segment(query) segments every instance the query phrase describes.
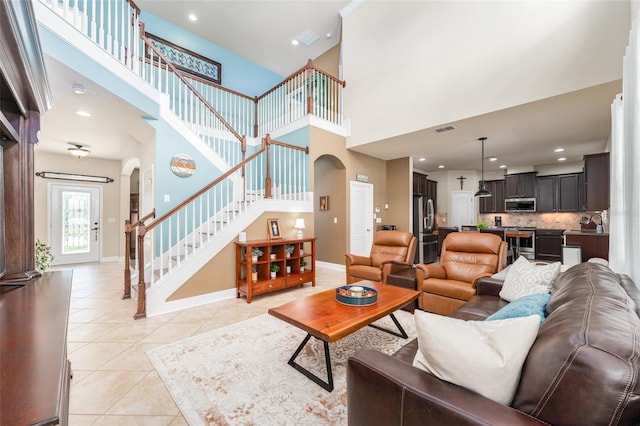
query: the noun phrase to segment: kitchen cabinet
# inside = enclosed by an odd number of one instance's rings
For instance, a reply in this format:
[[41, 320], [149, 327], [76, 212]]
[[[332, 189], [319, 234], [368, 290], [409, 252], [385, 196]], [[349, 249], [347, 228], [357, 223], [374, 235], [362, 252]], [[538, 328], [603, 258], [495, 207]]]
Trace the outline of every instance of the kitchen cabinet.
[[437, 212], [437, 181], [429, 180], [426, 175], [419, 173], [413, 172], [413, 196], [423, 196], [432, 199], [434, 207], [434, 212]]
[[599, 210], [604, 210], [609, 208], [609, 184], [610, 186], [609, 175], [610, 166], [609, 159], [609, 153], [599, 153], [601, 154], [587, 155], [584, 156], [584, 179], [585, 203], [584, 210], [590, 211]]
[[537, 172], [526, 172], [528, 173], [523, 173], [508, 175], [505, 176], [505, 198], [536, 198], [537, 182], [536, 180]]
[[609, 235], [604, 233], [600, 234], [593, 232], [567, 231], [565, 233], [566, 245], [573, 245], [581, 247], [582, 257], [582, 262], [588, 261], [588, 259], [596, 257], [608, 260], [609, 246]]
[[492, 193], [491, 197], [483, 197], [479, 199], [479, 209], [480, 213], [500, 213], [504, 212], [505, 205], [504, 201], [505, 197], [504, 193], [505, 181], [503, 179], [499, 180], [485, 181], [486, 188]]
[[537, 212], [575, 212], [580, 211], [581, 203], [581, 173], [543, 176], [537, 178], [537, 203], [536, 208]]
[[560, 229], [536, 229], [535, 258], [537, 260], [541, 260], [554, 262], [562, 260], [562, 252], [563, 236], [564, 230]]
[[[240, 242], [236, 242], [236, 282], [237, 296], [246, 295], [247, 303], [251, 303], [252, 296], [280, 290], [310, 282], [315, 286], [315, 238], [302, 238], [304, 239], [259, 240]], [[254, 249], [260, 250], [260, 254], [256, 257], [252, 256]], [[277, 269], [275, 278], [271, 278], [271, 271]]]

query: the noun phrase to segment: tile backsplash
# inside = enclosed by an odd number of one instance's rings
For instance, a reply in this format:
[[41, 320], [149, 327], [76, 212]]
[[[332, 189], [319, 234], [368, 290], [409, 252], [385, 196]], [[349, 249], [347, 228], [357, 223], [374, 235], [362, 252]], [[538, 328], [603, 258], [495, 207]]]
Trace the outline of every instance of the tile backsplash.
[[[602, 212], [577, 212], [575, 213], [519, 213], [481, 214], [478, 215], [478, 221], [487, 223], [489, 226], [493, 226], [495, 216], [501, 216], [502, 220], [502, 226], [531, 227], [550, 229], [580, 230], [580, 220], [584, 217], [588, 218], [593, 214], [597, 214]], [[606, 220], [604, 221], [605, 231], [608, 231]]]

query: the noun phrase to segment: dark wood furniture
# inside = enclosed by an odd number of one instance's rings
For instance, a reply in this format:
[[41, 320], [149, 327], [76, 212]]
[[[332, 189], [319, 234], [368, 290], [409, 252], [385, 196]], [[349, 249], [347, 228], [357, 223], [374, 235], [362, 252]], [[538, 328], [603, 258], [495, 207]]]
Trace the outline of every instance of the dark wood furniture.
[[[415, 268], [412, 267], [388, 274], [386, 284], [395, 286], [412, 290], [417, 290], [416, 272]], [[413, 313], [415, 309], [418, 309], [418, 303], [417, 299], [400, 308], [403, 310]]]
[[609, 248], [609, 235], [606, 233], [599, 234], [595, 232], [565, 231], [566, 243], [567, 245], [580, 246], [582, 254], [582, 262], [586, 262], [590, 258], [602, 258], [608, 260]]
[[486, 188], [492, 193], [491, 197], [484, 197], [479, 199], [479, 209], [480, 213], [501, 213], [505, 211], [505, 179], [495, 180], [485, 181]]
[[507, 175], [505, 177], [505, 198], [536, 198], [537, 184], [536, 180], [537, 172], [528, 172], [526, 173], [522, 173]]
[[610, 180], [609, 176], [610, 166], [609, 153], [599, 153], [601, 154], [587, 155], [584, 156], [584, 169], [585, 203], [584, 210], [590, 211], [599, 210], [604, 210], [609, 208], [609, 190]]
[[[307, 282], [311, 282], [315, 287], [315, 261], [316, 257], [315, 246], [316, 238], [305, 238], [301, 239], [257, 240], [243, 242], [236, 242], [236, 279], [237, 297], [246, 296], [247, 303], [251, 303], [253, 296], [280, 290], [295, 286], [300, 286]], [[254, 248], [259, 249], [262, 253], [255, 261], [251, 254]], [[278, 268], [275, 278], [271, 278], [271, 270], [274, 265]], [[287, 256], [287, 245], [293, 249], [291, 254]], [[302, 262], [306, 262], [306, 266], [302, 267]], [[287, 274], [287, 265], [291, 270]], [[252, 271], [255, 275], [252, 278]]]
[[564, 229], [540, 229], [536, 229], [535, 259], [553, 262], [562, 261], [562, 249]]
[[421, 173], [413, 172], [413, 196], [423, 196], [429, 199], [432, 199], [434, 208], [434, 213], [438, 212], [437, 211], [437, 187], [438, 183], [437, 181], [429, 180], [426, 175]]
[[582, 173], [573, 173], [569, 174], [543, 176], [537, 177], [537, 203], [536, 208], [537, 212], [576, 212], [581, 211], [582, 204], [581, 200], [582, 185]]
[[[370, 281], [359, 281], [358, 285], [374, 288], [378, 293], [377, 303], [369, 306], [353, 306], [342, 304], [336, 300], [336, 289], [331, 289], [290, 302], [278, 307], [269, 309], [269, 314], [301, 329], [308, 333], [289, 361], [290, 365], [329, 392], [333, 391], [333, 381], [328, 343], [337, 341], [387, 315], [391, 315], [400, 333], [387, 331], [405, 338], [406, 334], [393, 314], [397, 310], [408, 303], [418, 298], [418, 291], [411, 290]], [[323, 341], [327, 374], [326, 382], [294, 362], [296, 358], [312, 336]]]
[[68, 420], [69, 389], [71, 372], [67, 354], [67, 328], [71, 290], [72, 270], [48, 272], [22, 286], [0, 286], [0, 359], [1, 363], [0, 404], [0, 425], [66, 425]]
[[0, 226], [4, 226], [4, 238], [0, 243], [0, 262], [4, 267], [0, 273], [1, 281], [29, 280], [40, 275], [35, 268], [34, 248], [35, 244], [34, 225], [34, 146], [38, 141], [37, 136], [40, 126], [40, 113], [44, 113], [51, 105], [51, 98], [42, 55], [35, 24], [32, 2], [25, 1], [3, 2], [0, 14], [0, 56], [2, 64], [0, 68], [0, 146], [3, 151], [0, 173], [2, 177], [0, 181], [0, 197], [4, 199], [3, 210], [0, 216]]
[[437, 229], [438, 239], [438, 256], [440, 256], [441, 251], [443, 242], [447, 235], [453, 232], [458, 232], [458, 228], [456, 227], [440, 227]]

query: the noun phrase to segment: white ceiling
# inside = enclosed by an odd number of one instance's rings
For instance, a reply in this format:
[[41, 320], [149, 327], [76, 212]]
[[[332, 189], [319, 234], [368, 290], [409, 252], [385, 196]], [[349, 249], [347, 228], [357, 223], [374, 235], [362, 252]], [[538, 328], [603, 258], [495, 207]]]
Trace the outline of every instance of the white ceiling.
[[[416, 166], [424, 171], [436, 170], [439, 163], [451, 170], [480, 169], [480, 148], [477, 137], [488, 136], [485, 155], [495, 155], [500, 158], [494, 163], [485, 162], [485, 171], [504, 163], [511, 168], [555, 163], [558, 156], [552, 149], [561, 146], [566, 149], [564, 155], [570, 161], [582, 160], [582, 155], [604, 150], [610, 130], [610, 105], [615, 94], [621, 92], [621, 82], [617, 81], [524, 105], [452, 123], [457, 127], [455, 131], [439, 134], [427, 129], [358, 146], [356, 150], [378, 158], [389, 159], [411, 156], [416, 160]], [[269, 69], [284, 75], [291, 73], [339, 42], [340, 23], [339, 12], [349, 1], [232, 1], [136, 0], [141, 9], [169, 21]], [[133, 123], [142, 113], [71, 69], [45, 56], [55, 106], [43, 116], [39, 150], [65, 153], [71, 142], [91, 145], [92, 157], [118, 160], [123, 158], [131, 143], [136, 143], [130, 134]], [[321, 37], [311, 48], [304, 45], [292, 46], [290, 41], [307, 28]], [[75, 83], [81, 83], [89, 89], [83, 97], [73, 94], [70, 87]], [[87, 120], [72, 113], [81, 107], [90, 108], [93, 116]], [[196, 13], [199, 19], [195, 24], [187, 20], [188, 13]], [[427, 161], [417, 164], [418, 157], [426, 157]], [[332, 33], [331, 39], [324, 36], [328, 32]]]

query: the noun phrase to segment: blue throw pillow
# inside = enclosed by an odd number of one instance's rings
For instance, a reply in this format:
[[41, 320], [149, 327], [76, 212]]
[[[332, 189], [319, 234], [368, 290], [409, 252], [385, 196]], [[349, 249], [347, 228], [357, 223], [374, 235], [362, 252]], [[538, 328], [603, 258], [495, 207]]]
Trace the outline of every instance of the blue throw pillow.
[[539, 293], [521, 297], [513, 301], [485, 319], [488, 321], [511, 318], [528, 316], [536, 314], [540, 316], [540, 323], [542, 324], [545, 318], [545, 308], [551, 297], [551, 293]]

